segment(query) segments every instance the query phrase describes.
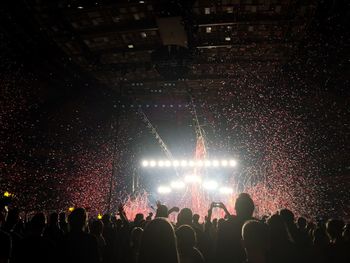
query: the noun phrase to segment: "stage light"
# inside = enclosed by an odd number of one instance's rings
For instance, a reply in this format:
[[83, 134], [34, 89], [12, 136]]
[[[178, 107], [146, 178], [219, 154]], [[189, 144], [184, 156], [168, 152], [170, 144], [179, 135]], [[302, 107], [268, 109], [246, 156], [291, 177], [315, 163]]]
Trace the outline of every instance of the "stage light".
[[142, 167], [195, 167], [212, 167], [216, 168], [221, 167], [225, 168], [237, 166], [238, 162], [234, 159], [228, 160], [225, 159], [221, 160], [216, 159], [212, 160], [207, 159], [205, 160], [198, 160], [194, 159], [184, 160], [157, 160], [159, 161], [152, 160], [148, 160], [146, 159], [141, 162]]
[[211, 161], [209, 160], [205, 160], [204, 165], [205, 163], [205, 167], [210, 167], [211, 165]]
[[222, 166], [225, 167], [228, 165], [228, 161], [226, 160], [222, 160], [221, 163]]
[[198, 167], [202, 167], [203, 165], [203, 161], [199, 160], [196, 162], [196, 166]]
[[186, 160], [182, 160], [181, 163], [181, 167], [187, 167], [187, 161]]
[[185, 177], [185, 182], [188, 183], [197, 183], [201, 182], [201, 177], [200, 177], [196, 175], [188, 175], [186, 176]]
[[159, 186], [158, 189], [158, 193], [161, 194], [167, 194], [171, 192], [171, 188], [167, 186]]
[[225, 194], [232, 194], [233, 193], [233, 189], [229, 187], [221, 187], [219, 190], [220, 193]]
[[177, 189], [183, 189], [185, 187], [185, 183], [181, 181], [172, 181], [170, 185], [172, 187], [170, 188]]
[[68, 208], [69, 212], [75, 211], [74, 210], [75, 208], [74, 207], [70, 207]]
[[208, 181], [203, 182], [203, 186], [202, 184], [203, 188], [204, 188], [208, 190], [213, 190], [217, 188], [218, 187], [218, 183], [216, 181], [212, 180]]
[[230, 160], [229, 163], [231, 167], [233, 167], [237, 165], [237, 161], [235, 160]]
[[97, 216], [97, 219], [101, 220], [102, 218], [102, 214], [99, 213]]

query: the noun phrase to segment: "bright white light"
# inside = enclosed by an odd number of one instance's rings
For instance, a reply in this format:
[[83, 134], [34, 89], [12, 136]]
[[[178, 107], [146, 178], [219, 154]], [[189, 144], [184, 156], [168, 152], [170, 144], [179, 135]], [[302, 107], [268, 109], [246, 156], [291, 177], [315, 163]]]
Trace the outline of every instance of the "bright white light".
[[129, 44], [128, 47], [130, 49], [134, 48], [134, 45], [133, 44]]
[[231, 167], [233, 167], [237, 165], [237, 161], [235, 160], [230, 160], [229, 163]]
[[187, 161], [186, 160], [182, 160], [181, 163], [181, 167], [186, 167], [187, 165]]
[[203, 182], [203, 188], [207, 189], [208, 190], [213, 190], [217, 188], [218, 187], [218, 183], [216, 181], [210, 180], [211, 181], [207, 181]]
[[199, 160], [196, 162], [196, 166], [198, 167], [202, 167], [203, 165], [203, 161]]
[[171, 188], [176, 189], [183, 189], [185, 187], [185, 183], [182, 181], [172, 181], [170, 185], [171, 185]]
[[199, 176], [195, 175], [188, 175], [186, 176], [185, 177], [185, 182], [188, 183], [197, 183], [201, 182], [201, 178]]
[[194, 159], [190, 160], [157, 160], [159, 161], [151, 160], [142, 160], [140, 164], [144, 167], [184, 167], [182, 168], [189, 167], [216, 167], [214, 168], [222, 167], [224, 168], [233, 167], [237, 166], [238, 162], [234, 159], [228, 160], [225, 159], [221, 160], [216, 159], [212, 160], [207, 159], [205, 160], [197, 160]]
[[211, 161], [209, 160], [205, 160], [204, 164], [205, 162], [205, 167], [210, 167], [211, 165]]
[[154, 160], [150, 161], [150, 163], [149, 163], [151, 167], [155, 167], [156, 165], [156, 161], [152, 161]]
[[158, 189], [158, 193], [161, 194], [167, 194], [171, 192], [171, 188], [167, 186], [159, 186]]
[[226, 160], [222, 160], [221, 163], [222, 166], [225, 167], [228, 165], [228, 161]]
[[231, 41], [231, 38], [229, 37], [225, 37], [225, 41]]
[[233, 189], [229, 187], [222, 187], [219, 189], [220, 193], [225, 194], [232, 194], [233, 193]]
[[163, 167], [164, 165], [164, 161], [160, 160], [159, 162], [158, 160], [158, 165], [159, 167]]

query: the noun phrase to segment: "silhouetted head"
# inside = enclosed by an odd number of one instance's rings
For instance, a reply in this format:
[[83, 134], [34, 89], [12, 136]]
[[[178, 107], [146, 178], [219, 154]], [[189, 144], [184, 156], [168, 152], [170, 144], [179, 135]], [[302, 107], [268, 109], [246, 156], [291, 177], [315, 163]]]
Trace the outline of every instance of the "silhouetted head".
[[317, 227], [313, 232], [313, 241], [314, 245], [321, 246], [327, 246], [329, 242], [329, 239], [324, 229], [320, 227]]
[[155, 217], [157, 218], [161, 217], [166, 218], [168, 217], [168, 210], [167, 206], [163, 205], [159, 205], [157, 208], [156, 214]]
[[177, 248], [176, 239], [173, 227], [166, 218], [156, 218], [147, 224], [143, 233], [140, 246], [138, 263], [165, 263], [163, 262], [172, 263], [179, 263]]
[[192, 210], [188, 208], [183, 208], [179, 213], [177, 218], [177, 222], [179, 226], [184, 225], [184, 224], [191, 225], [192, 223]]
[[134, 219], [134, 222], [137, 223], [139, 223], [144, 220], [144, 215], [142, 213], [138, 213], [138, 215], [137, 213]]
[[139, 227], [135, 227], [131, 232], [131, 246], [134, 247], [139, 247], [141, 240], [143, 232], [143, 229]]
[[197, 223], [195, 224], [199, 223], [200, 216], [198, 215], [200, 214], [194, 214], [192, 220], [193, 218], [193, 223]]
[[8, 211], [7, 205], [6, 204], [3, 199], [0, 199], [0, 227], [4, 224], [7, 219]]
[[297, 221], [298, 228], [301, 229], [305, 229], [307, 225], [307, 220], [303, 217], [299, 217]]
[[193, 248], [196, 244], [196, 236], [195, 232], [191, 226], [187, 225], [181, 225], [176, 231], [177, 241], [178, 247], [180, 251], [189, 250]]
[[41, 212], [34, 215], [30, 222], [30, 226], [33, 233], [40, 234], [42, 233], [46, 225], [46, 217], [44, 213]]
[[242, 230], [242, 239], [243, 245], [246, 251], [248, 259], [251, 253], [255, 253], [257, 252], [263, 254], [267, 253], [266, 252], [269, 248], [269, 240], [268, 229], [266, 225], [265, 224], [255, 220], [249, 220], [243, 225]]
[[66, 222], [66, 213], [64, 212], [60, 212], [59, 215], [59, 222]]
[[49, 224], [52, 225], [56, 225], [58, 222], [58, 217], [59, 217], [58, 213], [54, 212], [50, 214], [49, 220]]
[[102, 221], [105, 226], [107, 226], [111, 224], [111, 218], [110, 214], [104, 214], [102, 217]]
[[329, 219], [326, 225], [327, 232], [331, 240], [331, 241], [335, 241], [341, 239], [344, 226], [344, 222], [341, 220], [333, 219]]
[[13, 208], [8, 211], [6, 222], [6, 227], [4, 227], [8, 230], [12, 230], [18, 222], [20, 218], [19, 213], [19, 209], [17, 208]]
[[87, 216], [86, 212], [84, 208], [75, 208], [71, 213], [68, 218], [68, 222], [71, 230], [75, 231], [76, 230], [80, 231], [83, 230], [86, 225], [87, 221]]
[[241, 193], [236, 200], [235, 204], [235, 208], [237, 216], [242, 218], [244, 219], [248, 219], [252, 217], [255, 207], [254, 203], [252, 199], [248, 193]]
[[102, 234], [104, 225], [103, 226], [103, 222], [100, 220], [95, 220], [91, 223], [90, 228], [90, 233], [96, 236], [98, 236]]
[[270, 233], [271, 241], [274, 244], [284, 244], [287, 242], [291, 241], [291, 238], [287, 228], [286, 224], [283, 219], [280, 215], [274, 214], [276, 215], [272, 215], [267, 221], [267, 225], [268, 223]]
[[294, 224], [294, 216], [293, 212], [288, 209], [281, 209], [279, 215], [280, 213], [280, 215], [286, 223], [287, 225]]

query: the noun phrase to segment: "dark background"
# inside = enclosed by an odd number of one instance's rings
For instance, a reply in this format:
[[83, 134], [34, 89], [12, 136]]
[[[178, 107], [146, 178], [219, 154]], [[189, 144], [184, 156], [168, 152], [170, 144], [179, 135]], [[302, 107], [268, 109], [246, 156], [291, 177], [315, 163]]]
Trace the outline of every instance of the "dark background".
[[[158, 104], [159, 108], [149, 107], [146, 101], [141, 103], [129, 96], [125, 96], [103, 84], [72, 61], [52, 40], [36, 21], [26, 1], [9, 1], [1, 7], [0, 40], [0, 79], [1, 83], [0, 108], [0, 176], [0, 189], [10, 191], [16, 194], [21, 205], [27, 205], [28, 209], [41, 208], [65, 207], [75, 202], [85, 204], [90, 202], [92, 206], [105, 206], [109, 199], [110, 178], [113, 182], [113, 198], [118, 199], [121, 190], [131, 191], [131, 174], [139, 173], [138, 164], [140, 158], [164, 156], [155, 137], [135, 109], [140, 104], [159, 134], [175, 156], [192, 156], [196, 142], [193, 108], [189, 98], [179, 102], [170, 96], [165, 96], [149, 105]], [[277, 68], [270, 78], [247, 73], [248, 78], [235, 82], [227, 82], [214, 100], [204, 94], [194, 96], [194, 102], [206, 135], [211, 156], [229, 156], [233, 153], [238, 155], [243, 165], [248, 167], [265, 164], [268, 150], [279, 154], [281, 149], [272, 150], [261, 144], [269, 139], [273, 121], [282, 127], [287, 123], [292, 125], [286, 133], [301, 135], [300, 140], [289, 150], [282, 136], [281, 147], [290, 159], [295, 155], [299, 173], [303, 158], [308, 159], [308, 176], [320, 176], [325, 184], [311, 187], [322, 187], [328, 199], [327, 209], [333, 208], [343, 214], [349, 214], [349, 196], [346, 189], [349, 185], [349, 89], [349, 35], [348, 24], [349, 10], [347, 1], [320, 1], [304, 37], [297, 44], [297, 51], [288, 62]], [[78, 198], [73, 194], [80, 189], [85, 189]], [[255, 125], [259, 126], [257, 133], [250, 133]], [[112, 178], [113, 159], [116, 171]], [[265, 128], [260, 128], [267, 123], [272, 124]], [[278, 113], [282, 113], [278, 118], [273, 119]]]

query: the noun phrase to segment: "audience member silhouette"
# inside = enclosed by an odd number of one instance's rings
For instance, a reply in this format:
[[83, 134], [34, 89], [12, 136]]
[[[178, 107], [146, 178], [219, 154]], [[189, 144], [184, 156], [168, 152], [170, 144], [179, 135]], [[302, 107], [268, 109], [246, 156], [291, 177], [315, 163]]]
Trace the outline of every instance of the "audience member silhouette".
[[269, 257], [270, 255], [269, 262], [274, 263], [284, 262], [286, 263], [291, 262], [296, 262], [297, 257], [296, 255], [297, 251], [295, 246], [290, 235], [286, 224], [280, 215], [275, 214], [270, 217], [267, 221], [269, 227], [270, 239], [270, 250]]
[[37, 213], [32, 218], [29, 225], [28, 232], [24, 238], [20, 242], [17, 251], [14, 251], [14, 262], [18, 263], [31, 262], [56, 262], [57, 258], [57, 251], [55, 246], [53, 242], [49, 239], [43, 237], [43, 233], [46, 223], [46, 218], [44, 213]]
[[143, 231], [143, 229], [139, 227], [136, 227], [132, 230], [131, 235], [131, 242], [130, 246], [131, 250], [131, 261], [136, 263], [138, 258], [140, 245], [142, 237]]
[[[259, 221], [254, 220], [250, 220], [243, 224], [242, 233], [242, 242], [246, 253], [247, 263], [267, 263], [268, 261], [269, 240], [269, 236], [267, 226]], [[284, 260], [279, 262], [285, 262]]]
[[143, 233], [140, 245], [138, 263], [176, 263], [180, 263], [177, 248], [176, 239], [173, 226], [171, 224], [167, 219], [163, 218], [156, 218], [147, 224]]
[[68, 232], [68, 225], [67, 221], [66, 214], [65, 212], [61, 212], [59, 215], [59, 227], [61, 231], [65, 234], [69, 233]]
[[10, 234], [9, 234], [2, 229], [7, 217], [7, 208], [5, 204], [4, 200], [0, 199], [0, 263], [8, 263], [11, 255], [12, 245], [12, 240]]
[[105, 254], [106, 244], [105, 240], [103, 236], [103, 230], [104, 226], [102, 221], [100, 220], [93, 220], [91, 224], [90, 225], [90, 233], [95, 237], [97, 241], [100, 258], [100, 261], [103, 261]]
[[111, 218], [112, 217], [108, 214], [104, 214], [102, 218], [103, 226], [103, 236], [106, 243], [105, 253], [104, 258], [105, 263], [113, 262], [115, 255], [116, 237], [116, 233], [112, 225]]
[[52, 241], [57, 245], [60, 242], [62, 238], [64, 233], [63, 232], [60, 228], [58, 222], [58, 217], [59, 217], [58, 213], [54, 212], [52, 214], [51, 212], [49, 219], [48, 224], [45, 229], [44, 232], [43, 236]]
[[69, 228], [69, 233], [63, 238], [62, 245], [62, 256], [61, 261], [74, 263], [78, 262], [89, 263], [96, 263], [100, 261], [100, 258], [98, 248], [98, 244], [96, 238], [92, 235], [84, 231], [87, 226], [87, 215], [85, 209], [81, 208], [75, 208], [71, 213], [68, 218]]
[[228, 262], [233, 263], [240, 263], [245, 260], [244, 250], [242, 246], [241, 239], [241, 233], [243, 224], [248, 220], [252, 219], [253, 214], [255, 207], [254, 203], [249, 194], [245, 193], [241, 193], [236, 199], [235, 206], [236, 216], [231, 216], [224, 205], [220, 203], [220, 207], [225, 211], [228, 220], [218, 224], [218, 235], [216, 249], [216, 258], [220, 263], [224, 263]]
[[327, 222], [326, 227], [326, 228], [330, 241], [328, 249], [328, 261], [332, 263], [336, 263], [334, 262], [341, 263], [350, 262], [350, 258], [349, 251], [350, 253], [350, 248], [343, 238], [343, 229], [345, 225], [343, 221], [341, 220], [336, 219], [332, 219]]
[[176, 231], [178, 249], [180, 260], [181, 263], [185, 262], [190, 263], [203, 263], [204, 259], [202, 254], [196, 247], [196, 236], [195, 232], [191, 226], [187, 225], [181, 225]]
[[[241, 263], [245, 262], [262, 263], [292, 263], [296, 262], [339, 263], [350, 262], [349, 251], [350, 233], [349, 224], [335, 218], [327, 221], [319, 220], [315, 223], [300, 216], [296, 221], [294, 215], [289, 209], [282, 209], [271, 216], [267, 215], [261, 216], [260, 220], [252, 218], [255, 207], [253, 200], [247, 193], [241, 193], [236, 200], [234, 207], [236, 214], [231, 214], [223, 203], [216, 202], [211, 204], [203, 224], [199, 222], [200, 216], [188, 208], [180, 209], [176, 207], [169, 208], [158, 201], [157, 206], [156, 217], [152, 220], [153, 213], [149, 213], [145, 220], [145, 214], [137, 213], [132, 222], [127, 218], [123, 205], [119, 205], [117, 215], [105, 214], [101, 220], [95, 218], [88, 222], [87, 212], [82, 208], [77, 208], [70, 213], [67, 222], [65, 213], [51, 213], [47, 224], [45, 213], [37, 213], [30, 219], [33, 213], [26, 213], [22, 219], [20, 211], [13, 206], [7, 211], [7, 203], [0, 199], [0, 263], [42, 262], [89, 263], [143, 263], [147, 262], [194, 263], [206, 262], [211, 263]], [[223, 217], [211, 219], [214, 209], [221, 209]], [[177, 213], [177, 222], [170, 222], [168, 218], [170, 213]]]
[[184, 208], [182, 209], [181, 209], [177, 217], [177, 224], [178, 228], [179, 226], [187, 224], [188, 225], [192, 225], [192, 210], [188, 208]]

